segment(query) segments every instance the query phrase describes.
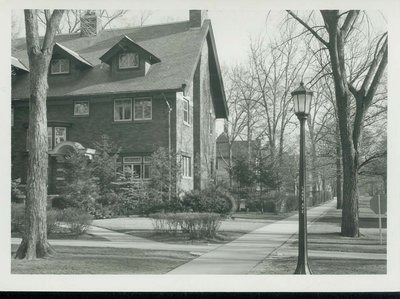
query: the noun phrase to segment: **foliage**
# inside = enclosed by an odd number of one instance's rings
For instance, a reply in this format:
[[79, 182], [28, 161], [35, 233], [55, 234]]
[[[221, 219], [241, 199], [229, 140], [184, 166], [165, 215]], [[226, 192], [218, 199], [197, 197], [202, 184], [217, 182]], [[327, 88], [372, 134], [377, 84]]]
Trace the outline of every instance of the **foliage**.
[[115, 144], [108, 136], [103, 134], [100, 138], [100, 141], [94, 143], [94, 147], [96, 150], [96, 154], [95, 154], [91, 163], [92, 172], [93, 176], [97, 178], [100, 191], [101, 194], [104, 195], [110, 191], [108, 190], [112, 187], [112, 183], [116, 181], [117, 177], [116, 169], [119, 149], [113, 144]]
[[25, 205], [23, 204], [14, 204], [14, 202], [11, 206], [11, 232], [18, 232], [22, 233], [24, 232], [25, 218]]
[[178, 213], [174, 214], [164, 213], [159, 213], [150, 215], [154, 228], [158, 231], [163, 232], [167, 232], [175, 235], [179, 226], [183, 233], [187, 233], [190, 239], [195, 239], [210, 238], [215, 237], [218, 229], [221, 223], [221, 218], [219, 214], [213, 213]]
[[75, 208], [68, 208], [64, 210], [59, 215], [58, 221], [65, 223], [67, 225], [69, 232], [75, 235], [79, 235], [84, 233], [88, 228], [92, 221], [93, 217], [89, 214], [88, 213]]
[[81, 209], [85, 211], [89, 211], [93, 208], [94, 204], [99, 197], [100, 188], [96, 179], [94, 178], [91, 163], [84, 154], [78, 153], [71, 153], [69, 161], [65, 166], [66, 170], [65, 181], [65, 185], [62, 190], [61, 195], [65, 200], [68, 206]]
[[182, 206], [182, 210], [186, 212], [202, 212], [224, 214], [228, 214], [232, 209], [232, 201], [229, 194], [213, 187], [209, 187], [209, 188], [201, 190], [195, 190], [187, 192], [182, 198], [181, 202]]
[[181, 167], [178, 155], [174, 153], [169, 154], [167, 149], [160, 147], [152, 154], [151, 158], [152, 162], [151, 171], [151, 179], [149, 187], [154, 190], [157, 190], [160, 194], [162, 199], [164, 200], [168, 198], [169, 190], [172, 194], [176, 193], [176, 186], [181, 174]]
[[[11, 209], [11, 232], [19, 233], [24, 234], [25, 218], [25, 204], [12, 204]], [[60, 219], [62, 212], [58, 210], [52, 209], [47, 209], [47, 222], [46, 220], [47, 227], [47, 234], [49, 235], [53, 233], [57, 230], [58, 226], [58, 222]]]
[[58, 225], [57, 221], [59, 220], [61, 212], [59, 210], [51, 209], [49, 210], [47, 210], [47, 221], [46, 219], [47, 227], [47, 234], [50, 235], [56, 231], [58, 226]]
[[234, 162], [232, 169], [233, 176], [234, 178], [241, 188], [246, 187], [250, 187], [254, 185], [257, 179], [255, 169], [244, 155], [240, 155], [237, 157], [235, 157]]
[[25, 196], [24, 192], [20, 189], [22, 188], [21, 184], [21, 180], [22, 179], [19, 178], [11, 180], [11, 201], [14, 202], [21, 202]]

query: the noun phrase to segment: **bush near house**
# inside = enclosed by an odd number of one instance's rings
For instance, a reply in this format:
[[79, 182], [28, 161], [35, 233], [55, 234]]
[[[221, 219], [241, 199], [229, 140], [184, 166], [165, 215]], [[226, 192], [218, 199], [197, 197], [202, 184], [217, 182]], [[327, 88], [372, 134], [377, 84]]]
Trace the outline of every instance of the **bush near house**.
[[[72, 208], [68, 208], [64, 210], [50, 209], [47, 210], [47, 234], [50, 235], [57, 233], [60, 234], [66, 234], [79, 235], [84, 233], [92, 222], [93, 217], [89, 214], [81, 210]], [[17, 233], [22, 234], [24, 233], [25, 217], [25, 204], [12, 204], [11, 211], [11, 233]]]
[[221, 215], [214, 213], [159, 213], [150, 215], [153, 225], [154, 229], [158, 232], [168, 233], [174, 235], [175, 235], [180, 228], [181, 232], [188, 235], [189, 239], [194, 240], [192, 239], [214, 238], [216, 234], [221, 223]]

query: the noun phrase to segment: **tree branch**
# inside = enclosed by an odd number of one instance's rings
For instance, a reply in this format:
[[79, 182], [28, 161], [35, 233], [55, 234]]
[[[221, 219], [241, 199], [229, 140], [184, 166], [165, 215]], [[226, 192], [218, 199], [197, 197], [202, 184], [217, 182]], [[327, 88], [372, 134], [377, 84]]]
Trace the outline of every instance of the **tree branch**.
[[329, 43], [322, 38], [319, 34], [306, 23], [290, 10], [287, 10], [288, 14], [289, 14], [302, 25], [312, 34], [323, 44], [327, 47], [329, 46]]

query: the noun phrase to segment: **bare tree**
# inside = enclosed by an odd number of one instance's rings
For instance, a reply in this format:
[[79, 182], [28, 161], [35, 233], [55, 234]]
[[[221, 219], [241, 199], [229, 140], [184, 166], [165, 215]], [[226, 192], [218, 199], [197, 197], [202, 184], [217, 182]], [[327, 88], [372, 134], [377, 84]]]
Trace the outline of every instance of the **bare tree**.
[[47, 240], [46, 212], [47, 200], [47, 178], [48, 156], [47, 126], [46, 103], [48, 86], [47, 79], [49, 65], [52, 55], [54, 43], [54, 39], [63, 14], [63, 10], [55, 10], [51, 13], [48, 9], [44, 12], [47, 20], [46, 33], [41, 43], [39, 38], [38, 27], [38, 10], [24, 10], [25, 20], [27, 51], [29, 60], [30, 80], [29, 121], [29, 131], [28, 146], [29, 154], [28, 158], [27, 187], [25, 213], [25, 232], [23, 236], [22, 241], [16, 253], [16, 258], [23, 259], [31, 259], [44, 257], [52, 253], [53, 250]]
[[[57, 30], [57, 34], [64, 33], [76, 33], [80, 31], [81, 25], [81, 16], [85, 14], [88, 10], [79, 10], [75, 9], [73, 10], [65, 10], [62, 20]], [[117, 20], [123, 17], [129, 10], [98, 10], [96, 12], [101, 21], [101, 31], [107, 29], [107, 28], [111, 29], [112, 24]], [[41, 26], [46, 26], [47, 22], [46, 14], [44, 10], [39, 10], [38, 17], [39, 22]], [[149, 18], [151, 14], [144, 12], [140, 18], [141, 26]]]
[[[341, 11], [337, 10], [321, 10], [321, 14], [323, 22], [317, 29], [309, 24], [292, 11], [287, 12], [319, 41], [323, 48], [328, 49], [335, 90], [336, 103], [338, 115], [342, 154], [343, 178], [343, 201], [341, 235], [352, 237], [359, 236], [358, 209], [358, 177], [360, 142], [365, 115], [370, 106], [386, 68], [388, 57], [387, 32], [374, 41], [369, 42], [368, 46], [374, 50], [372, 55], [365, 57], [365, 64], [355, 78], [349, 77], [349, 67], [346, 63], [346, 54], [347, 42], [355, 31], [361, 27], [364, 19], [358, 10]], [[352, 108], [352, 96], [355, 102], [354, 107], [355, 111], [353, 118], [351, 114]], [[318, 31], [322, 28], [323, 32]]]

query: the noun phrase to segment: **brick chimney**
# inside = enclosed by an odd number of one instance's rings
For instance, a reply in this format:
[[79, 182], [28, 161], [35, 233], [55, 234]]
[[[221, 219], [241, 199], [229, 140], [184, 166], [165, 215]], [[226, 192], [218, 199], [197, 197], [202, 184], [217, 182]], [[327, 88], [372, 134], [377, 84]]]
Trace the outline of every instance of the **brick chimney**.
[[100, 19], [97, 15], [95, 10], [87, 10], [83, 16], [81, 16], [80, 23], [80, 35], [83, 37], [96, 36], [101, 30], [101, 21]]
[[190, 10], [189, 13], [190, 28], [200, 28], [202, 25], [205, 19], [207, 19], [207, 10]]

